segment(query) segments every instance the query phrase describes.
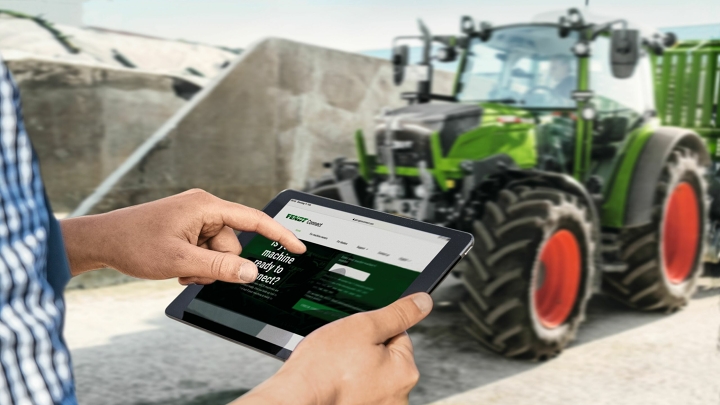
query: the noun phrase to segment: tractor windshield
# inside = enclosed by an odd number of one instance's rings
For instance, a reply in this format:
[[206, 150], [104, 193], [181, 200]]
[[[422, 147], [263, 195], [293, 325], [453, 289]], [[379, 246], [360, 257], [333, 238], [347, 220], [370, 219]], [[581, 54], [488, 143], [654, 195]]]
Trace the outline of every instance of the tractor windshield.
[[461, 73], [459, 90], [457, 96], [460, 101], [494, 101], [526, 107], [545, 108], [572, 108], [575, 104], [571, 97], [572, 91], [576, 89], [577, 77], [577, 61], [570, 48], [577, 42], [577, 33], [573, 32], [567, 38], [561, 38], [558, 33], [558, 28], [553, 26], [530, 25], [496, 29], [489, 40], [484, 42], [474, 37], [469, 47], [464, 69]]

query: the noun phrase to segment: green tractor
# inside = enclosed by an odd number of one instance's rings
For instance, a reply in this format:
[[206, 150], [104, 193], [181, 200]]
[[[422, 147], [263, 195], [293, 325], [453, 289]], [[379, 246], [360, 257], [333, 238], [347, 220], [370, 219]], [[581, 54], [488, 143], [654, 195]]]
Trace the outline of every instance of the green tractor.
[[[662, 125], [654, 93], [659, 57], [677, 41], [673, 35], [641, 32], [622, 20], [599, 23], [586, 22], [578, 10], [572, 9], [554, 21], [492, 27], [463, 16], [460, 36], [435, 36], [420, 22], [421, 36], [396, 38], [393, 45], [394, 80], [398, 85], [409, 70], [418, 78], [418, 92], [402, 94], [409, 106], [380, 113], [373, 138], [375, 153], [369, 153], [363, 132], [356, 132], [357, 162], [339, 158], [327, 164], [332, 174], [310, 182], [307, 189], [315, 194], [470, 232], [477, 242], [455, 272], [467, 290], [458, 305], [468, 318], [467, 331], [490, 350], [512, 358], [542, 360], [556, 356], [574, 337], [585, 315], [587, 301], [594, 292], [603, 291], [634, 309], [674, 311], [688, 303], [702, 269], [705, 237], [709, 227], [709, 197], [706, 172], [712, 162], [704, 138], [692, 129]], [[432, 94], [432, 60], [459, 63], [453, 95]], [[408, 67], [408, 41], [422, 41], [422, 61]], [[710, 69], [696, 85], [714, 89], [715, 70]], [[683, 106], [682, 117], [697, 113]]]

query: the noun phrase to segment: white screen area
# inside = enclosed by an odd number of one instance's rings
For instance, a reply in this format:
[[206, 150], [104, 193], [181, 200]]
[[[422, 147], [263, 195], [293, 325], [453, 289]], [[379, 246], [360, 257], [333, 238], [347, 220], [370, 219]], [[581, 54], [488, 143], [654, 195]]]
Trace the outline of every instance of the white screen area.
[[349, 253], [355, 254], [417, 272], [422, 272], [448, 242], [448, 238], [357, 215], [297, 200], [292, 200], [273, 218], [291, 231], [300, 239]]

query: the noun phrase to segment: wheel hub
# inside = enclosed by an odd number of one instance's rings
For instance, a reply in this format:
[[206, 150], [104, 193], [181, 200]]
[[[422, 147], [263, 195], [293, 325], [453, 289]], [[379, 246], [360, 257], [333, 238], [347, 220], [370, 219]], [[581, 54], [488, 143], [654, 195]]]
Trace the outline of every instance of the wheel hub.
[[550, 329], [558, 327], [565, 322], [575, 306], [579, 289], [581, 276], [581, 254], [578, 242], [573, 233], [567, 230], [559, 230], [545, 244], [541, 250], [539, 269], [533, 289], [533, 296], [535, 311], [538, 319], [543, 326]]
[[700, 215], [697, 195], [692, 185], [687, 182], [681, 182], [673, 191], [668, 200], [664, 218], [662, 244], [662, 252], [666, 277], [672, 284], [680, 284], [688, 278], [694, 267], [698, 251], [700, 239]]

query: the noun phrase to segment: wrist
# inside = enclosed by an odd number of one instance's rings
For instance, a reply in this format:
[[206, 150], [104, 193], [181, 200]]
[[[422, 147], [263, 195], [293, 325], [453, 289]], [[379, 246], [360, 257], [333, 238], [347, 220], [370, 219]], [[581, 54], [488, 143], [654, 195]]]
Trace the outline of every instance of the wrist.
[[76, 218], [64, 219], [60, 223], [63, 239], [72, 275], [75, 276], [91, 270], [107, 267], [107, 255], [103, 253], [109, 242], [103, 231], [106, 214], [101, 214]]

